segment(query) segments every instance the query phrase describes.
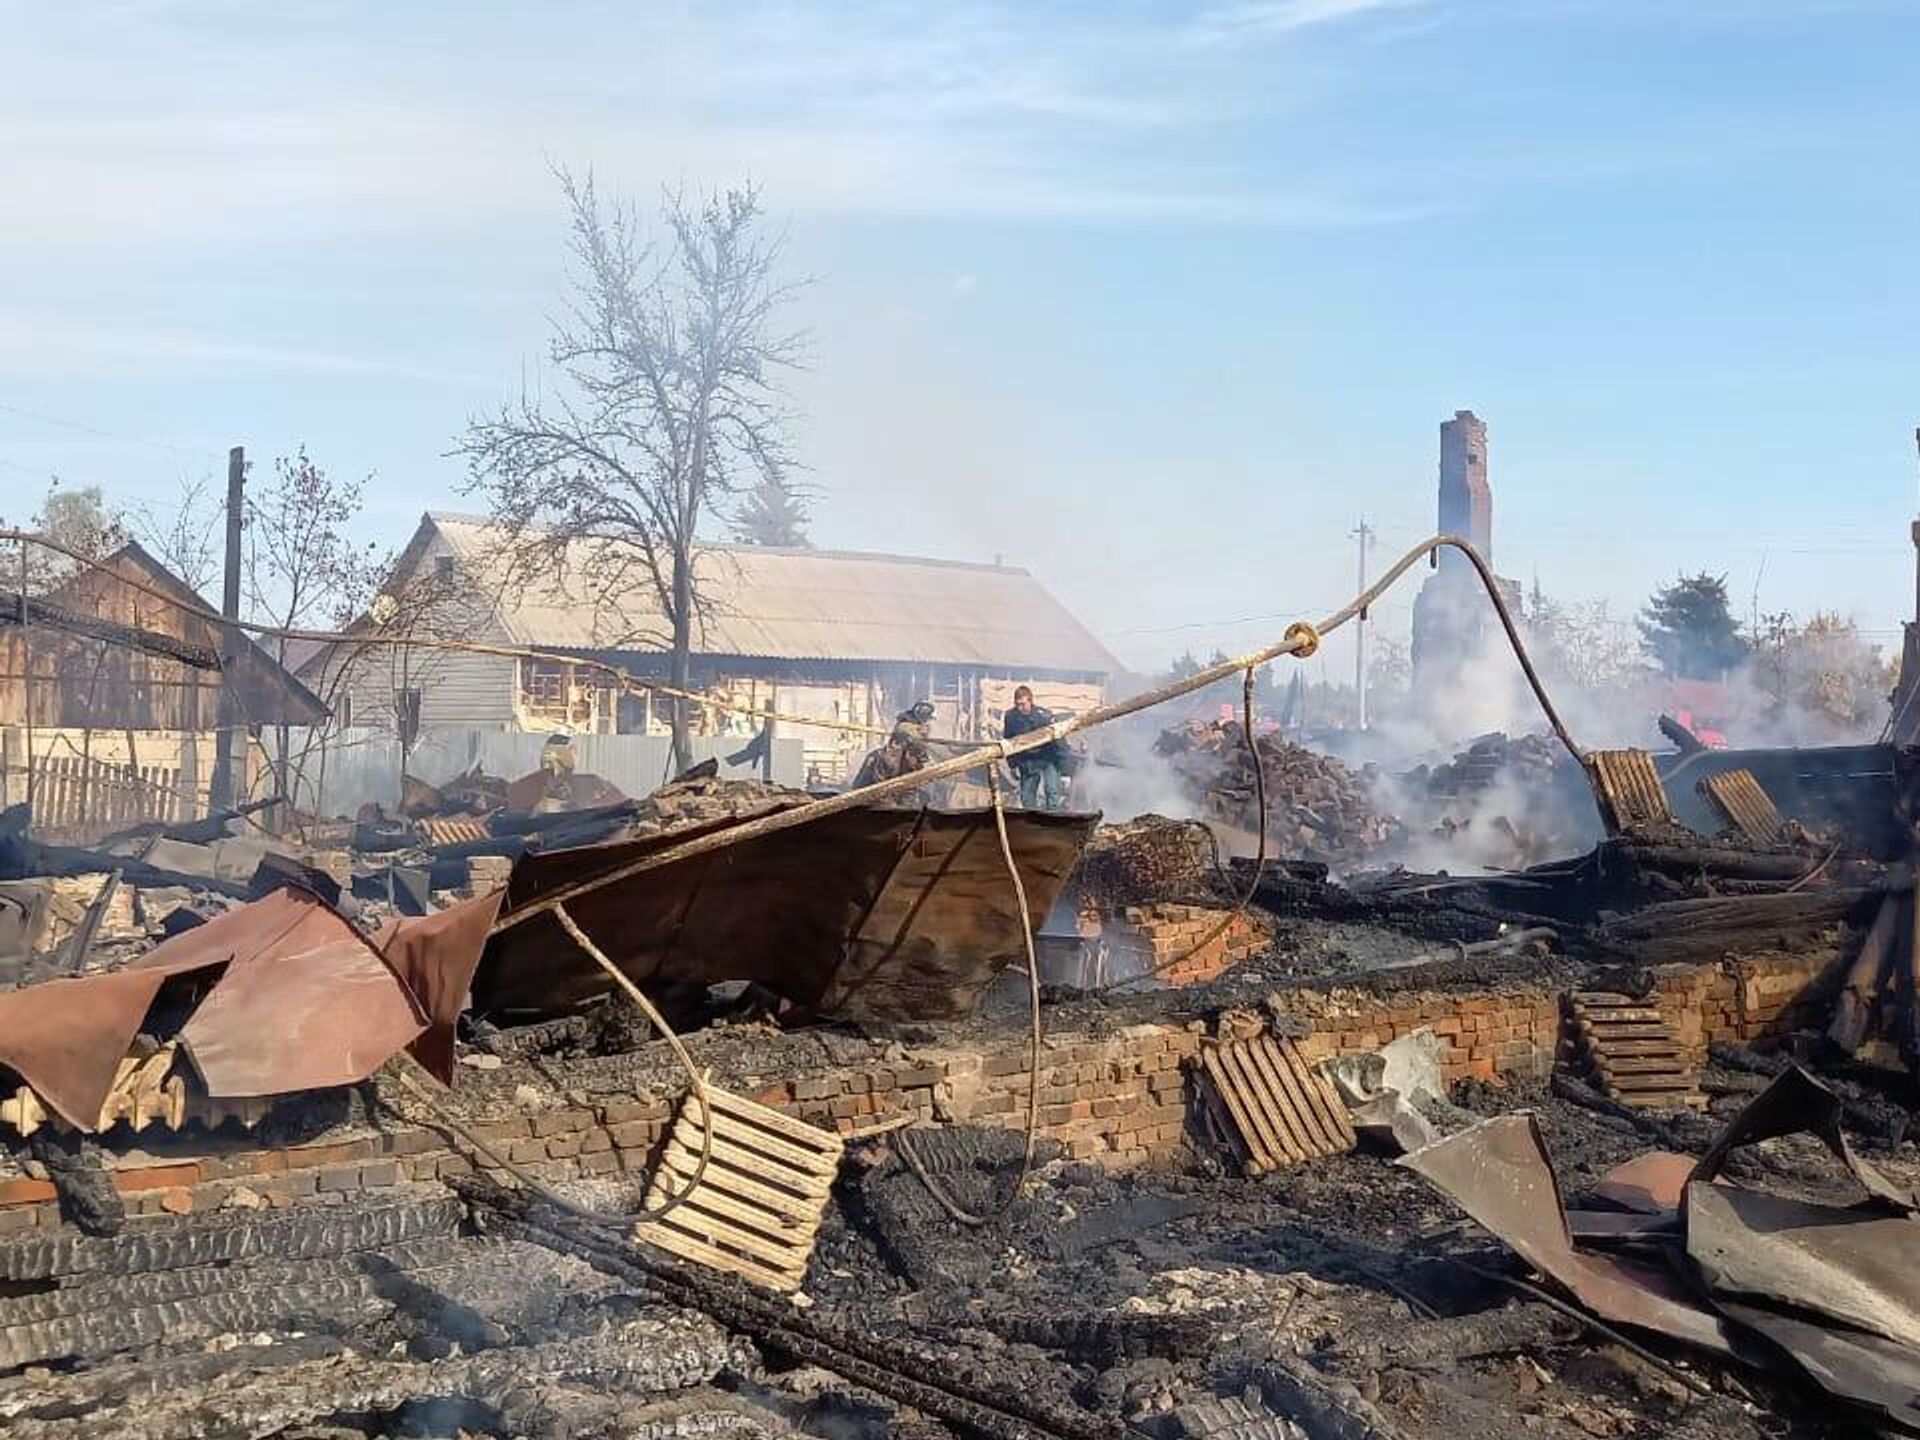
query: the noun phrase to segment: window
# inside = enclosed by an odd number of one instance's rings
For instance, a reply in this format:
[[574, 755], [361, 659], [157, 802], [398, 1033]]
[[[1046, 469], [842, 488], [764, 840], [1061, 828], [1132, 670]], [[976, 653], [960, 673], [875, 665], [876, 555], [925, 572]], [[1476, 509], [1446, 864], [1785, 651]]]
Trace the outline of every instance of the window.
[[454, 555], [440, 555], [435, 557], [434, 566], [434, 575], [437, 580], [450, 582], [455, 578], [456, 564]]

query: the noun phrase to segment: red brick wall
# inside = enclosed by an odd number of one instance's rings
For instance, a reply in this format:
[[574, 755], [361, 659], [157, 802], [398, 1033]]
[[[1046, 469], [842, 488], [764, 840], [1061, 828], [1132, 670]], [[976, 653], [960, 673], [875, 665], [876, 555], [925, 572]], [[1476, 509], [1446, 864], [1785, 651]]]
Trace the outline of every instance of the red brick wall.
[[[471, 1163], [432, 1129], [402, 1128], [280, 1149], [263, 1149], [240, 1134], [174, 1136], [149, 1129], [118, 1160], [115, 1180], [135, 1214], [215, 1208], [243, 1186], [272, 1206], [336, 1201], [358, 1190], [433, 1181], [468, 1172]], [[1041, 1129], [1075, 1156], [1124, 1166], [1167, 1155], [1181, 1145], [1188, 1111], [1190, 1066], [1208, 1026], [1142, 1023], [1099, 1035], [1067, 1032], [1047, 1036], [1040, 1069]], [[1353, 989], [1304, 989], [1276, 993], [1270, 1003], [1306, 1031], [1299, 1048], [1307, 1061], [1372, 1050], [1425, 1025], [1449, 1042], [1442, 1063], [1446, 1079], [1538, 1078], [1551, 1070], [1560, 1027], [1561, 995], [1545, 986], [1497, 991], [1376, 993]], [[873, 1045], [870, 1060], [767, 1083], [731, 1087], [813, 1124], [851, 1134], [902, 1119], [1023, 1127], [1027, 1108], [1028, 1039], [1008, 1032], [984, 1047], [899, 1050]], [[477, 1120], [474, 1132], [516, 1164], [549, 1181], [646, 1170], [669, 1122], [674, 1100], [661, 1094]], [[1794, 1028], [1814, 1015], [1803, 995], [1819, 964], [1786, 958], [1709, 967], [1673, 967], [1658, 975], [1656, 1001], [1683, 1040], [1698, 1052], [1712, 1039], [1759, 1040]], [[0, 1233], [59, 1222], [47, 1181], [0, 1180]]]
[[1272, 944], [1272, 928], [1265, 918], [1251, 913], [1234, 914], [1226, 908], [1174, 903], [1157, 903], [1144, 906], [1131, 906], [1101, 919], [1098, 935], [1108, 948], [1110, 973], [1120, 975], [1139, 970], [1154, 970], [1166, 985], [1183, 985], [1207, 982], [1235, 964], [1267, 949]]

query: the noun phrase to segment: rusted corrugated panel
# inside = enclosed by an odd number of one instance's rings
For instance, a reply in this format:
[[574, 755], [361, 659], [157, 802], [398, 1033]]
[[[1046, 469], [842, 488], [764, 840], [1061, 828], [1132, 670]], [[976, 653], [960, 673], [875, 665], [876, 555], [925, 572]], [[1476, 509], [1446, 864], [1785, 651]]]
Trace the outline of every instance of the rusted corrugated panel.
[[1595, 782], [1596, 799], [1609, 834], [1644, 826], [1672, 826], [1676, 821], [1649, 752], [1637, 749], [1588, 751], [1586, 762]]
[[[1026, 956], [1011, 885], [997, 841], [992, 813], [872, 808], [832, 814], [810, 825], [764, 834], [728, 848], [635, 875], [567, 902], [569, 914], [637, 982], [706, 984], [753, 980], [800, 1007], [859, 1017], [926, 1020], [965, 1017], [994, 976]], [[551, 1013], [606, 992], [609, 981], [547, 914], [494, 935], [474, 982], [474, 1007], [483, 1012]], [[1009, 838], [1037, 926], [1051, 908], [1096, 822], [1097, 816], [1015, 811], [1007, 813]], [[528, 855], [516, 864], [503, 916], [561, 887], [615, 871], [644, 856], [738, 822], [725, 821], [664, 836]]]
[[1402, 1158], [1399, 1163], [1422, 1175], [1456, 1202], [1468, 1215], [1605, 1319], [1648, 1329], [1702, 1347], [1724, 1352], [1731, 1348], [1720, 1319], [1691, 1301], [1673, 1276], [1663, 1269], [1612, 1256], [1575, 1250], [1560, 1191], [1533, 1114], [1521, 1111], [1472, 1126]]
[[438, 846], [465, 843], [490, 838], [491, 833], [488, 822], [484, 817], [465, 815], [459, 816], [426, 818], [416, 822], [428, 846]]
[[1206, 1045], [1199, 1056], [1208, 1101], [1240, 1155], [1247, 1175], [1259, 1175], [1323, 1156], [1350, 1151], [1357, 1142], [1351, 1120], [1326, 1078], [1305, 1063], [1291, 1039], [1261, 1035]]
[[1779, 811], [1751, 771], [1743, 768], [1706, 776], [1696, 786], [1697, 793], [1730, 825], [1752, 840], [1764, 843], [1777, 840], [1784, 823]]
[[[308, 893], [284, 888], [175, 937], [119, 972], [37, 985], [0, 995], [0, 1062], [18, 1073], [49, 1107], [80, 1128], [93, 1129], [135, 1034], [165, 986], [177, 987], [173, 1000], [191, 1011], [178, 1037], [213, 1097], [253, 1097], [350, 1083], [364, 1078], [428, 1028], [429, 1008], [415, 997], [409, 981], [360, 931]], [[432, 1013], [450, 1025], [498, 901], [497, 895], [418, 922], [419, 929], [396, 928], [383, 938], [432, 999]]]
[[[691, 1092], [681, 1102], [676, 1121], [650, 1182], [645, 1203], [651, 1211], [684, 1194], [684, 1200], [658, 1219], [636, 1227], [635, 1237], [676, 1255], [783, 1292], [796, 1291], [803, 1282], [819, 1226], [844, 1154], [844, 1140], [779, 1112], [711, 1087], [705, 1091], [712, 1124], [708, 1142], [707, 1110]], [[710, 1146], [709, 1164], [701, 1172], [700, 1155]]]

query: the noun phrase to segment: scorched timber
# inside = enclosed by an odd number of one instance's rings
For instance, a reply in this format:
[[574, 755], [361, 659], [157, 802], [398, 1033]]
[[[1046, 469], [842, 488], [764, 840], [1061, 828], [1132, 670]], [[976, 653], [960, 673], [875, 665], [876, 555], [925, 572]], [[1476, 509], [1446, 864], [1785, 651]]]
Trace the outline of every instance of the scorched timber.
[[384, 1248], [432, 1236], [453, 1234], [464, 1211], [457, 1199], [440, 1199], [349, 1207], [318, 1207], [261, 1218], [248, 1212], [223, 1212], [217, 1216], [156, 1219], [109, 1239], [61, 1233], [15, 1241], [0, 1247], [0, 1281], [40, 1280], [87, 1274], [126, 1274], [259, 1259], [310, 1259]]

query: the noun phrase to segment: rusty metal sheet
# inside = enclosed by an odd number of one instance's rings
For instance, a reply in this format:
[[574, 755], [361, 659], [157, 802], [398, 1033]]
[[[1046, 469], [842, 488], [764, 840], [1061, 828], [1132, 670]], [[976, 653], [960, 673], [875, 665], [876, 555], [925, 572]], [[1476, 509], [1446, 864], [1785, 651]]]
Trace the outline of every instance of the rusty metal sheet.
[[1650, 1330], [1704, 1348], [1730, 1354], [1731, 1345], [1720, 1319], [1692, 1302], [1667, 1270], [1629, 1260], [1575, 1249], [1558, 1184], [1533, 1113], [1523, 1111], [1482, 1122], [1402, 1158], [1398, 1163], [1423, 1176], [1533, 1266], [1556, 1281], [1602, 1318]]
[[1706, 776], [1697, 783], [1696, 792], [1726, 823], [1750, 839], [1763, 843], [1769, 843], [1779, 838], [1784, 825], [1782, 815], [1750, 769], [1738, 768]]
[[1764, 1140], [1803, 1133], [1819, 1138], [1876, 1202], [1907, 1213], [1916, 1208], [1911, 1192], [1893, 1182], [1853, 1152], [1841, 1129], [1842, 1104], [1841, 1099], [1800, 1066], [1793, 1066], [1783, 1072], [1731, 1121], [1694, 1168], [1688, 1183], [1707, 1182], [1719, 1176], [1729, 1154], [1736, 1148]]
[[212, 1097], [255, 1097], [349, 1084], [366, 1078], [425, 1029], [425, 1016], [404, 984], [362, 935], [336, 916], [339, 932], [302, 947], [279, 947], [231, 967], [179, 1032], [181, 1040]]
[[452, 1084], [455, 1023], [466, 1006], [473, 978], [489, 933], [507, 893], [504, 887], [456, 904], [428, 916], [392, 920], [376, 934], [374, 944], [403, 980], [427, 1016], [427, 1028], [410, 1045], [411, 1053], [444, 1084]]
[[[284, 888], [172, 938], [119, 972], [30, 986], [0, 996], [0, 1062], [18, 1073], [49, 1107], [79, 1128], [93, 1128], [131, 1042], [165, 986], [191, 1011], [178, 1036], [212, 1097], [253, 1097], [360, 1080], [427, 1029], [428, 1011], [409, 989], [409, 982], [358, 930], [312, 895]], [[473, 965], [492, 913], [476, 905], [481, 914], [438, 914], [419, 931], [388, 936], [398, 956], [417, 974], [458, 976]]]
[[1873, 1333], [1920, 1351], [1920, 1222], [1909, 1216], [1814, 1204], [1720, 1184], [1690, 1184], [1686, 1204], [1687, 1253], [1715, 1293], [1784, 1303], [1843, 1325]]
[[1681, 1203], [1685, 1185], [1696, 1162], [1693, 1155], [1664, 1151], [1651, 1151], [1618, 1165], [1604, 1175], [1591, 1189], [1593, 1196], [1633, 1212], [1647, 1214], [1676, 1211]]
[[1640, 827], [1670, 827], [1677, 823], [1650, 754], [1642, 749], [1589, 751], [1586, 760], [1602, 818], [1609, 835]]
[[492, 836], [488, 820], [483, 816], [460, 815], [420, 819], [416, 822], [427, 844], [434, 847], [485, 840]]
[[[701, 985], [737, 980], [755, 981], [798, 1006], [858, 1018], [927, 1020], [965, 1017], [994, 976], [1025, 956], [1017, 913], [990, 812], [874, 808], [832, 814], [811, 825], [761, 835], [732, 847], [635, 875], [569, 901], [567, 909], [624, 972], [638, 983]], [[553, 1013], [605, 992], [610, 982], [546, 914], [493, 936], [473, 982], [474, 1008], [485, 1013]], [[1011, 810], [1007, 816], [1009, 838], [1036, 926], [1050, 909], [1099, 817]], [[503, 917], [563, 886], [607, 874], [644, 856], [738, 822], [724, 821], [663, 836], [526, 855], [515, 866]]]
[[1814, 1382], [1830, 1393], [1875, 1410], [1909, 1430], [1920, 1430], [1920, 1354], [1876, 1335], [1832, 1327], [1778, 1311], [1717, 1299], [1716, 1306], [1732, 1321], [1755, 1332], [1787, 1353]]

